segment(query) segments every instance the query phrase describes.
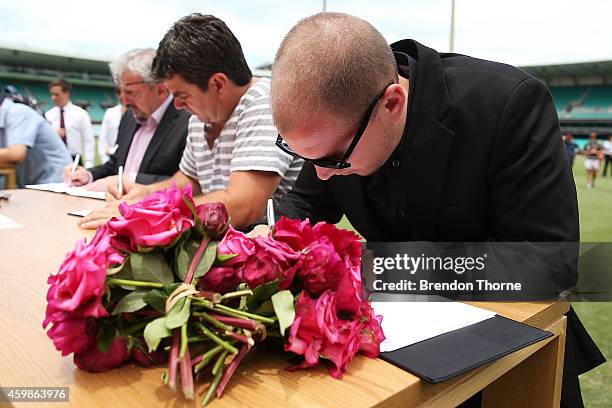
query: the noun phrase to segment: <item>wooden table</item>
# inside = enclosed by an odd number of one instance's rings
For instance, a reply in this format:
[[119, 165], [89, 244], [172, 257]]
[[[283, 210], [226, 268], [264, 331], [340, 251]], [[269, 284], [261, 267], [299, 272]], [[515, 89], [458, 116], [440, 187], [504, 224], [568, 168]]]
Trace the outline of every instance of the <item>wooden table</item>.
[[[292, 373], [283, 370], [287, 365], [279, 355], [256, 351], [242, 363], [222, 398], [213, 402], [210, 407], [372, 407], [411, 407], [416, 406], [453, 407], [483, 389], [483, 407], [559, 407], [566, 320], [564, 314], [570, 306], [564, 302], [549, 303], [472, 303], [507, 317], [553, 332], [554, 336], [527, 347], [489, 364], [437, 385], [427, 384], [416, 377], [379, 359], [369, 359], [358, 356], [352, 363], [343, 380], [334, 380], [323, 367]], [[104, 203], [100, 201], [32, 190], [13, 190], [10, 201], [1, 205], [0, 212], [22, 224], [24, 228], [0, 231], [0, 386], [70, 386], [70, 403], [55, 403], [50, 406], [103, 407], [170, 407], [197, 406], [207, 386], [198, 384], [196, 401], [188, 401], [161, 384], [162, 368], [144, 369], [130, 365], [102, 374], [92, 374], [76, 369], [70, 357], [62, 358], [42, 328], [45, 309], [48, 273], [56, 272], [66, 253], [74, 247], [75, 241], [89, 235], [76, 227], [77, 218], [66, 215], [66, 211], [100, 207]], [[18, 403], [16, 407], [26, 407], [28, 403]], [[34, 407], [46, 406], [39, 403], [30, 403]]]

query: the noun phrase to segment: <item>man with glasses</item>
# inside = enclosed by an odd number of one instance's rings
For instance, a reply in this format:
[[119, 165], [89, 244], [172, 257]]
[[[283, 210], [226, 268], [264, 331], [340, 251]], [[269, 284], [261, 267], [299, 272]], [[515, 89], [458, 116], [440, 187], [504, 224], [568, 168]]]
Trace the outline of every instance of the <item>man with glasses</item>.
[[135, 182], [145, 184], [151, 184], [171, 177], [178, 169], [186, 142], [189, 113], [177, 110], [173, 105], [173, 98], [164, 84], [153, 80], [151, 72], [152, 62], [156, 52], [152, 49], [137, 49], [126, 53], [109, 65], [115, 81], [121, 86], [122, 98], [129, 109], [123, 115], [120, 122], [117, 139], [117, 148], [108, 161], [98, 166], [86, 169], [80, 166], [73, 174], [71, 164], [64, 169], [64, 178], [66, 182], [76, 186], [85, 185], [86, 189], [104, 191], [110, 186], [117, 186], [118, 166], [124, 166], [124, 178], [126, 182]]
[[[277, 215], [335, 223], [345, 216], [366, 240], [376, 242], [407, 241], [456, 242], [518, 241], [523, 242], [579, 242], [578, 213], [575, 186], [562, 146], [558, 118], [550, 93], [542, 82], [511, 66], [455, 54], [441, 54], [412, 40], [399, 41], [390, 46], [375, 28], [361, 19], [338, 13], [321, 13], [303, 20], [291, 29], [281, 44], [273, 64], [271, 102], [275, 123], [279, 131], [277, 145], [284, 151], [306, 161], [292, 191], [278, 205]], [[561, 406], [573, 407], [582, 406], [578, 376], [605, 361], [574, 312], [570, 309]], [[564, 274], [549, 277], [546, 264], [540, 274], [566, 290], [577, 282], [576, 264]], [[507, 272], [521, 274], [520, 269]]]
[[[282, 152], [274, 145], [277, 135], [269, 105], [270, 80], [266, 78], [254, 78], [245, 60], [240, 43], [222, 20], [210, 15], [192, 14], [177, 21], [160, 42], [153, 65], [154, 76], [163, 81], [175, 98], [175, 106], [193, 114], [190, 120], [188, 139], [179, 170], [171, 179], [150, 185], [126, 183], [124, 196], [120, 196], [114, 191], [116, 197], [126, 201], [135, 201], [155, 191], [170, 187], [174, 183], [180, 187], [192, 185], [196, 203], [223, 202], [227, 208], [233, 227], [243, 229], [263, 218], [268, 198], [277, 202], [290, 190], [301, 168], [302, 160]], [[117, 203], [111, 202], [106, 209], [94, 213], [80, 221], [83, 228], [96, 227], [117, 213]]]

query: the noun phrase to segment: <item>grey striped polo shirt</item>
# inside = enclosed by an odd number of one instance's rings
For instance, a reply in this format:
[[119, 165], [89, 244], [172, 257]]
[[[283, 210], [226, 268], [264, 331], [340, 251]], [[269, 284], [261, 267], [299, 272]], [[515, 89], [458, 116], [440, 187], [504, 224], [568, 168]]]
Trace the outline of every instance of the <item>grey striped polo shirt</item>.
[[205, 138], [205, 124], [194, 115], [190, 118], [186, 145], [180, 165], [180, 170], [190, 178], [197, 179], [204, 194], [227, 188], [231, 171], [265, 171], [277, 173], [281, 177], [281, 181], [272, 198], [277, 203], [291, 188], [301, 169], [303, 162], [288, 155], [275, 146], [277, 131], [274, 125], [269, 102], [270, 80], [263, 77], [253, 84], [243, 95], [210, 150]]

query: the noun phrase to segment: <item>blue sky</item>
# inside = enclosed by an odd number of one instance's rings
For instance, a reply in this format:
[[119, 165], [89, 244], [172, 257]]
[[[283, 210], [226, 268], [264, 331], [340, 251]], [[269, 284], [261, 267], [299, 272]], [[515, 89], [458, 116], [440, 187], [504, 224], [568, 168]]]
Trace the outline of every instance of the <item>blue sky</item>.
[[[7, 1], [0, 4], [0, 45], [87, 56], [102, 59], [112, 59], [128, 49], [139, 47], [155, 47], [165, 32], [177, 18], [193, 12], [213, 14], [224, 20], [241, 42], [249, 64], [253, 67], [271, 61], [285, 33], [301, 18], [322, 10], [322, 1], [307, 0], [195, 1], [128, 0], [82, 1], [58, 0], [49, 1], [23, 0]], [[612, 36], [608, 30], [612, 7], [611, 0], [516, 0], [512, 1], [482, 0], [456, 0], [455, 52], [520, 65], [573, 62], [612, 59]], [[352, 14], [366, 19], [381, 31], [389, 42], [404, 38], [413, 38], [440, 51], [449, 51], [450, 0], [387, 0], [367, 1], [327, 0], [327, 10]]]

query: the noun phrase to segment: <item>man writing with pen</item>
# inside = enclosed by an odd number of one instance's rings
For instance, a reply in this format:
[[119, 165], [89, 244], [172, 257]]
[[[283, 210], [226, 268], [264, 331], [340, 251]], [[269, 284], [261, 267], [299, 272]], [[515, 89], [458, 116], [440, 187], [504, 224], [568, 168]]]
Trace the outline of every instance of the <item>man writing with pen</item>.
[[124, 186], [125, 195], [118, 194], [115, 187], [109, 187], [109, 203], [106, 208], [94, 212], [79, 222], [82, 228], [96, 228], [118, 213], [116, 199], [135, 201], [155, 191], [169, 187], [174, 183], [180, 187], [192, 185], [196, 202], [224, 202], [234, 227], [243, 229], [264, 218], [267, 201], [271, 196], [276, 204], [291, 188], [301, 168], [302, 160], [281, 151], [274, 146], [277, 134], [269, 104], [270, 80], [253, 78], [244, 56], [240, 44], [228, 27], [220, 20], [212, 16], [194, 14], [177, 21], [161, 41], [153, 65], [153, 76], [160, 81], [173, 93], [175, 106], [193, 114], [189, 122], [189, 132], [178, 172], [170, 179], [149, 185], [126, 182]]
[[138, 183], [149, 184], [171, 177], [178, 169], [186, 141], [189, 113], [177, 110], [173, 105], [173, 99], [165, 85], [153, 79], [151, 73], [151, 65], [156, 52], [150, 49], [137, 49], [124, 54], [110, 65], [112, 74], [122, 91], [122, 97], [128, 109], [122, 116], [119, 126], [117, 144], [108, 161], [101, 165], [87, 169], [79, 167], [73, 172], [71, 166], [64, 168], [64, 179], [67, 183], [77, 186], [84, 186], [87, 190], [104, 191], [110, 186], [117, 186], [117, 177], [120, 166], [124, 167], [126, 181], [134, 181]]

